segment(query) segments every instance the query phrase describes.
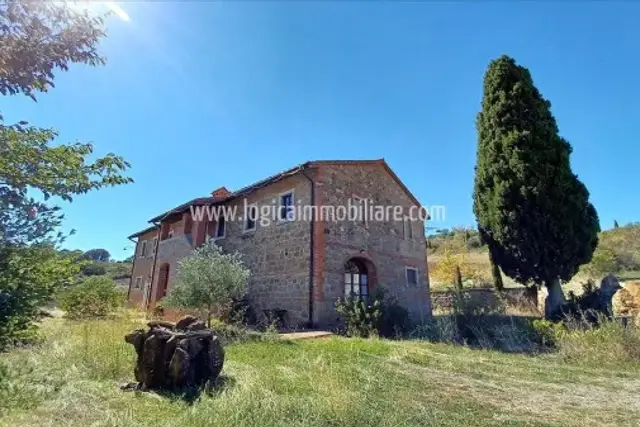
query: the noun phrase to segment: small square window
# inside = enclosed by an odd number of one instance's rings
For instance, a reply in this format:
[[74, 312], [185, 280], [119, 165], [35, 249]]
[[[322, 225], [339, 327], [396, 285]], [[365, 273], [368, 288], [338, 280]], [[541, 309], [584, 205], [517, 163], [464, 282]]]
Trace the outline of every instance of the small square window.
[[253, 231], [256, 229], [257, 219], [258, 212], [257, 205], [253, 204], [247, 206], [247, 210], [244, 225], [244, 232]]
[[294, 192], [292, 191], [280, 194], [279, 214], [278, 219], [281, 221], [292, 221], [294, 218]]
[[411, 286], [415, 286], [418, 285], [418, 271], [416, 268], [410, 267], [405, 267], [406, 281], [407, 285]]
[[142, 284], [142, 277], [137, 277], [135, 281], [134, 287], [137, 289], [140, 289]]

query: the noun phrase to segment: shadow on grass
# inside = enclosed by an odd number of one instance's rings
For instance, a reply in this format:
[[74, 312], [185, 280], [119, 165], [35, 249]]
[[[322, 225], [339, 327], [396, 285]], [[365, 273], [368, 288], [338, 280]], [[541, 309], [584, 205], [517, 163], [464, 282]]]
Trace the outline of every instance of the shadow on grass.
[[174, 401], [181, 401], [189, 405], [193, 405], [203, 394], [214, 397], [217, 396], [226, 390], [234, 387], [237, 384], [235, 378], [225, 375], [220, 375], [219, 377], [202, 387], [186, 387], [175, 390], [159, 390], [153, 389], [145, 390], [140, 388], [138, 384], [131, 383], [121, 386], [121, 389], [125, 391], [134, 391], [138, 393], [144, 392], [151, 393], [163, 398]]

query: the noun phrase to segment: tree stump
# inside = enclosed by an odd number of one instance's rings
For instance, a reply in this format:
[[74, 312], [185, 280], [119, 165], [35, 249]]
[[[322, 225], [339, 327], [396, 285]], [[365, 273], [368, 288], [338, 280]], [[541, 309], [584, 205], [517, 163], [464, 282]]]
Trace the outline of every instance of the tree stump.
[[[215, 380], [221, 372], [224, 361], [224, 351], [219, 339], [211, 330], [206, 329], [205, 324], [191, 316], [185, 316], [175, 324], [162, 321], [153, 321], [148, 323], [149, 330], [138, 329], [125, 336], [125, 341], [133, 345], [137, 354], [137, 359], [134, 371], [135, 378], [139, 383], [133, 387], [140, 389], [171, 390], [205, 386], [207, 382]], [[130, 385], [124, 388], [133, 388]]]

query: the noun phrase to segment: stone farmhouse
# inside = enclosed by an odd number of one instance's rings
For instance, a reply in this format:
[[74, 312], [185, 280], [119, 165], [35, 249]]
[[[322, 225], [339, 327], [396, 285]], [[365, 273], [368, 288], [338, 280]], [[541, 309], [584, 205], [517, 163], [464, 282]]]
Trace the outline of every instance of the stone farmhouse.
[[[306, 326], [332, 326], [339, 320], [334, 307], [337, 298], [351, 292], [361, 298], [371, 295], [381, 286], [406, 309], [416, 321], [431, 316], [431, 310], [425, 246], [424, 222], [416, 212], [424, 211], [417, 200], [383, 159], [369, 160], [311, 161], [282, 172], [234, 192], [222, 187], [212, 192], [210, 197], [197, 198], [150, 219], [152, 226], [129, 236], [137, 242], [128, 297], [130, 304], [146, 309], [153, 307], [167, 294], [175, 277], [177, 262], [211, 238], [226, 251], [240, 251], [251, 273], [247, 296], [256, 314], [260, 316], [277, 311], [284, 314], [286, 324], [293, 327]], [[359, 217], [340, 217], [340, 207], [359, 206]], [[217, 218], [197, 218], [197, 208], [219, 213]], [[390, 218], [378, 216], [381, 207], [399, 212]], [[273, 221], [262, 221], [267, 212]], [[236, 209], [237, 215], [226, 215]]]

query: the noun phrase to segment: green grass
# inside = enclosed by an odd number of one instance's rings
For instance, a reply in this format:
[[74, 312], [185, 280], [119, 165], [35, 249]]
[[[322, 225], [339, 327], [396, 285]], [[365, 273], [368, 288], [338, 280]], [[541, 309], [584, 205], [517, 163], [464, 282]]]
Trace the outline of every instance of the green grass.
[[637, 426], [640, 422], [640, 365], [634, 362], [620, 363], [616, 360], [576, 360], [561, 353], [534, 356], [516, 355], [420, 341], [391, 341], [336, 338], [294, 342], [278, 341], [245, 342], [226, 346], [226, 360], [220, 387], [211, 395], [204, 395], [192, 405], [177, 397], [169, 398], [152, 393], [122, 392], [117, 385], [132, 380], [133, 348], [123, 342], [123, 334], [141, 325], [136, 319], [78, 322], [52, 318], [43, 327], [47, 339], [41, 346], [0, 355], [0, 426], [155, 426], [257, 426], [472, 426]]

